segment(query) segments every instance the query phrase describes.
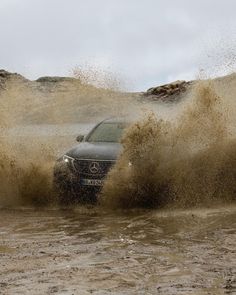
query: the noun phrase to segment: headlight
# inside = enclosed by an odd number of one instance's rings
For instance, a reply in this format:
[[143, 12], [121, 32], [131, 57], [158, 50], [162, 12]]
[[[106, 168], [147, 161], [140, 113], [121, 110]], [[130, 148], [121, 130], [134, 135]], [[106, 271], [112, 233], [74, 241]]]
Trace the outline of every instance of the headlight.
[[63, 157], [63, 161], [69, 164], [73, 164], [74, 160], [75, 159], [69, 156], [65, 155]]
[[67, 167], [71, 168], [69, 169], [74, 171], [77, 169], [74, 167], [74, 163], [75, 159], [67, 155], [63, 155], [62, 160], [65, 164], [66, 162]]

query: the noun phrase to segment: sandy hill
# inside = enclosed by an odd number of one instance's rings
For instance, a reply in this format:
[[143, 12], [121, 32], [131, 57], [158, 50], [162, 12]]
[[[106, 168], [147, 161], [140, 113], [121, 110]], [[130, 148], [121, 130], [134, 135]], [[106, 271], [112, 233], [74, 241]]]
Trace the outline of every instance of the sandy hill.
[[[192, 88], [196, 81], [178, 81], [164, 85], [153, 87], [143, 92], [130, 93], [109, 89], [98, 88], [91, 85], [82, 83], [79, 79], [68, 77], [42, 77], [36, 80], [32, 81], [16, 73], [11, 73], [4, 70], [0, 70], [0, 92], [1, 114], [5, 121], [19, 122], [19, 124], [56, 123], [64, 123], [87, 122], [91, 121], [94, 117], [99, 118], [104, 118], [104, 116], [118, 115], [128, 111], [134, 111], [136, 106], [146, 102], [154, 102], [171, 103], [180, 101]], [[227, 88], [236, 86], [236, 74], [232, 74], [224, 77], [213, 80], [221, 88], [227, 84]]]

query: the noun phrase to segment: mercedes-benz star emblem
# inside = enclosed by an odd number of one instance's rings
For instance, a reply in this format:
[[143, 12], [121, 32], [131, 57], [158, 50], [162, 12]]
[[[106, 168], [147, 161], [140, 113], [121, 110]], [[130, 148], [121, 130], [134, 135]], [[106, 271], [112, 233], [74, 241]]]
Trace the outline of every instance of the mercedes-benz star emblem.
[[98, 162], [92, 162], [89, 166], [89, 170], [94, 174], [99, 172], [100, 168], [100, 166]]

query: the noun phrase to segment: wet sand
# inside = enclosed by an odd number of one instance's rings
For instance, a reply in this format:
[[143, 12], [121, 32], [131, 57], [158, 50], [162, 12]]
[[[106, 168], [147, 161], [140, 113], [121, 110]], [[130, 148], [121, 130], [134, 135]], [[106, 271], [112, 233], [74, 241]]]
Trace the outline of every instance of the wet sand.
[[189, 211], [175, 211], [141, 210], [112, 212], [103, 210], [99, 208], [86, 208], [80, 207], [63, 210], [56, 209], [38, 210], [28, 208], [8, 209], [0, 209], [0, 294], [169, 294], [236, 294], [236, 206], [211, 209], [200, 209]]

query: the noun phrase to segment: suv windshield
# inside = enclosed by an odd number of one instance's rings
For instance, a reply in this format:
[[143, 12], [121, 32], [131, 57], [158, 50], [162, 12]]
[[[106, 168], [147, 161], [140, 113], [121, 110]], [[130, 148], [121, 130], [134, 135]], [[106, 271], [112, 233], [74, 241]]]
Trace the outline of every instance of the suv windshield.
[[127, 126], [128, 125], [124, 123], [112, 122], [114, 123], [109, 122], [106, 122], [102, 123], [91, 133], [87, 139], [88, 142], [119, 142], [123, 133], [124, 130]]

